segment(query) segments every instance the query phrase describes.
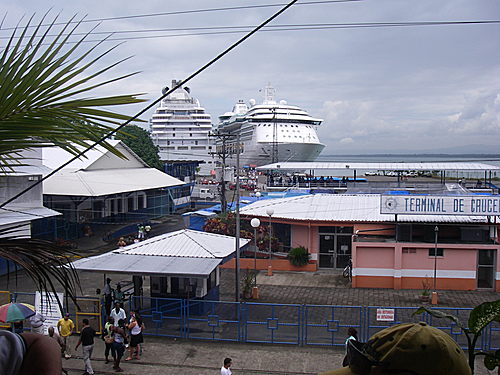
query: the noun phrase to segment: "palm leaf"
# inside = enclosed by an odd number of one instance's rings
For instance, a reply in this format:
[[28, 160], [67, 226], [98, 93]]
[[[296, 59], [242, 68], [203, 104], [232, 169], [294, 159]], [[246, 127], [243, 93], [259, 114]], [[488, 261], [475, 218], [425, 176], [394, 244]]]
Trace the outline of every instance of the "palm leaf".
[[[79, 38], [71, 48], [65, 48], [80, 24], [70, 27], [74, 19], [70, 19], [54, 37], [49, 40], [49, 33], [54, 27], [57, 16], [47, 27], [43, 27], [44, 19], [38, 23], [32, 31], [32, 18], [24, 26], [14, 30], [6, 44], [0, 58], [0, 170], [7, 170], [15, 160], [11, 154], [37, 146], [42, 147], [56, 145], [75, 155], [78, 151], [75, 145], [88, 147], [88, 141], [96, 142], [111, 132], [121, 121], [128, 120], [129, 116], [101, 108], [142, 102], [138, 94], [115, 95], [104, 97], [91, 97], [94, 90], [132, 76], [138, 73], [132, 73], [92, 83], [113, 68], [127, 60], [123, 59], [93, 72], [88, 72], [117, 46], [111, 47], [90, 60], [89, 58], [106, 39], [106, 37], [89, 48], [83, 48], [83, 43], [92, 31]], [[103, 146], [122, 158], [121, 153], [104, 141]], [[82, 95], [89, 95], [85, 99]]]
[[[37, 290], [45, 293], [50, 292], [56, 293], [58, 290], [57, 285], [62, 286], [69, 297], [76, 303], [77, 288], [80, 284], [78, 275], [76, 271], [68, 260], [68, 257], [75, 254], [64, 249], [52, 242], [43, 240], [28, 238], [20, 238], [18, 232], [24, 225], [13, 226], [13, 227], [0, 229], [0, 257], [12, 262], [25, 271], [26, 273], [35, 283]], [[62, 311], [62, 302], [57, 299]]]

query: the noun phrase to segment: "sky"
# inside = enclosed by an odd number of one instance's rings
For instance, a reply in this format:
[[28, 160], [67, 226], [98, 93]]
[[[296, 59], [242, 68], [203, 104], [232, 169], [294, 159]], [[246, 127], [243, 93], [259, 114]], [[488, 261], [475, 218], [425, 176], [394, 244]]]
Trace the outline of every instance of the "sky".
[[[186, 84], [216, 124], [219, 115], [230, 110], [239, 99], [262, 101], [262, 95], [259, 91], [269, 83], [276, 88], [276, 98], [305, 109], [313, 116], [324, 120], [317, 132], [326, 147], [322, 155], [377, 153], [500, 153], [500, 23], [416, 26], [331, 28], [310, 30], [260, 31]], [[125, 114], [133, 115], [160, 96], [162, 88], [170, 85], [172, 79], [185, 79], [244, 35], [222, 27], [256, 26], [279, 10], [280, 6], [225, 10], [212, 10], [216, 8], [285, 4], [276, 0], [231, 1], [227, 0], [187, 0], [99, 1], [21, 0], [16, 2], [1, 0], [6, 17], [0, 33], [3, 46], [12, 32], [11, 27], [33, 15], [36, 23], [49, 10], [48, 20], [58, 15], [61, 22], [75, 15], [91, 20], [113, 17], [138, 16], [118, 19], [87, 22], [79, 26], [81, 33], [95, 27], [89, 40], [97, 40], [112, 32], [110, 39], [121, 38], [125, 41], [109, 40], [98, 47], [94, 55], [118, 44], [117, 48], [99, 62], [97, 69], [127, 57], [132, 57], [104, 75], [102, 80], [137, 71], [141, 73], [96, 91], [96, 95], [143, 93], [148, 102], [119, 109]], [[367, 0], [307, 3], [312, 0], [300, 0], [269, 25], [394, 23], [452, 21], [500, 21], [500, 2], [496, 0]], [[164, 30], [180, 28], [213, 28], [202, 30]], [[155, 109], [150, 109], [141, 118], [147, 121]], [[89, 42], [79, 48], [84, 51], [96, 43]], [[147, 17], [140, 15], [172, 13]]]

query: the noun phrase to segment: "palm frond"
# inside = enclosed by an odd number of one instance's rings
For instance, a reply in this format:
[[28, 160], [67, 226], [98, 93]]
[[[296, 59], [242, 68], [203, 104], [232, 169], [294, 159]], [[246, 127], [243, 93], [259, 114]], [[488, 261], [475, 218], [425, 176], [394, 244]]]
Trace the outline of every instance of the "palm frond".
[[[57, 293], [58, 290], [57, 285], [62, 286], [69, 297], [76, 303], [77, 290], [80, 286], [78, 274], [70, 262], [68, 262], [69, 257], [76, 254], [64, 249], [53, 242], [43, 240], [28, 238], [20, 238], [18, 233], [22, 225], [0, 229], [0, 257], [12, 262], [16, 264], [19, 269], [23, 269], [26, 273], [35, 283], [37, 290], [46, 293], [48, 292]], [[57, 300], [62, 310], [63, 308], [62, 301]], [[15, 277], [17, 280], [17, 271]]]
[[[44, 27], [44, 18], [32, 29], [32, 18], [21, 27], [13, 31], [0, 56], [0, 170], [7, 170], [14, 160], [8, 155], [33, 147], [57, 145], [76, 156], [77, 150], [73, 145], [88, 146], [85, 141], [97, 141], [111, 132], [120, 121], [128, 120], [129, 116], [100, 108], [144, 102], [138, 96], [143, 94], [130, 94], [101, 97], [92, 97], [92, 93], [99, 88], [133, 76], [136, 72], [105, 79], [100, 82], [92, 82], [101, 77], [111, 69], [124, 62], [127, 58], [90, 72], [102, 58], [114, 50], [116, 45], [100, 53], [96, 57], [90, 58], [106, 38], [88, 48], [83, 43], [92, 31], [81, 37], [69, 48], [68, 43], [80, 25], [71, 26], [74, 22], [74, 17], [69, 20], [56, 35], [49, 40], [49, 33], [54, 27], [57, 16], [48, 27]], [[122, 154], [107, 143], [102, 143], [104, 147], [122, 158]]]

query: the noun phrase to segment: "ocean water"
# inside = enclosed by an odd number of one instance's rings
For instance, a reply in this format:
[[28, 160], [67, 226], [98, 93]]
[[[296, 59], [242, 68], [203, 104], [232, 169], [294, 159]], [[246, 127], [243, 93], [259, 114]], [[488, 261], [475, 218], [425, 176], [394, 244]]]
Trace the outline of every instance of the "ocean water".
[[[373, 154], [367, 155], [322, 155], [317, 158], [317, 162], [369, 162], [376, 163], [405, 162], [471, 162], [487, 164], [493, 166], [500, 167], [500, 154], [487, 154], [483, 155], [473, 154]], [[479, 178], [484, 178], [484, 172], [448, 171], [447, 176], [454, 178], [464, 178], [468, 179]], [[321, 171], [317, 170], [315, 174], [318, 176], [353, 176], [353, 171], [333, 170], [325, 170]], [[357, 170], [357, 176], [363, 176], [366, 170]], [[500, 171], [492, 172], [492, 177], [500, 177]]]

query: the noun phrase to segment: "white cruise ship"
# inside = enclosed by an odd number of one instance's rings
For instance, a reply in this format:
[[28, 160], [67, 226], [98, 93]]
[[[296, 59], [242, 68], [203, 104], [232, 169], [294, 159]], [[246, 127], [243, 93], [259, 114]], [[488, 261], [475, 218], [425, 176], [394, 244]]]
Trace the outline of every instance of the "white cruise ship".
[[[217, 131], [223, 134], [239, 135], [242, 151], [240, 155], [241, 165], [254, 164], [258, 166], [276, 162], [295, 161], [307, 162], [316, 160], [325, 146], [319, 140], [316, 130], [323, 120], [309, 116], [307, 112], [296, 106], [289, 105], [283, 100], [278, 103], [275, 100], [275, 89], [269, 85], [265, 89], [264, 102], [257, 105], [255, 100], [251, 99], [248, 106], [241, 100], [235, 105], [232, 112], [228, 112], [220, 116]], [[235, 148], [236, 140], [232, 139], [225, 142], [230, 152]], [[222, 152], [223, 143], [218, 139], [217, 144], [217, 152]], [[235, 161], [235, 155], [233, 152], [230, 160], [232, 165]]]
[[[183, 161], [188, 160], [194, 161], [196, 160], [205, 162], [200, 165], [199, 175], [209, 175], [211, 170], [215, 169], [215, 161], [211, 154], [212, 150], [212, 139], [208, 136], [212, 128], [211, 115], [206, 113], [204, 108], [200, 106], [199, 101], [191, 96], [189, 87], [184, 87], [176, 90], [163, 99], [150, 120], [150, 126], [151, 136], [155, 145], [159, 147], [160, 160], [165, 161]], [[172, 80], [172, 88], [179, 82]], [[166, 92], [167, 88], [162, 92]]]

